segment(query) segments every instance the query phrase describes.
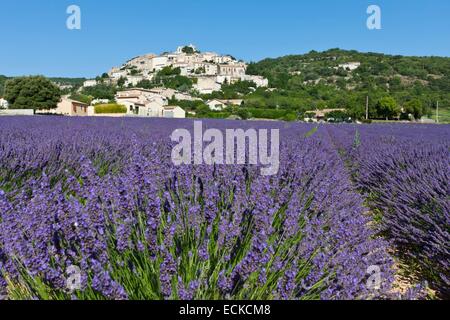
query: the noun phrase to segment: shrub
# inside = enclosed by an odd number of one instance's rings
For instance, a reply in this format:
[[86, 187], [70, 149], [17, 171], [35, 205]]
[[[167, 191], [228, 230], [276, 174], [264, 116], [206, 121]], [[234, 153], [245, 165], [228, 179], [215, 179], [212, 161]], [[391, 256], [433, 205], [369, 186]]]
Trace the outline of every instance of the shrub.
[[100, 104], [95, 106], [94, 106], [96, 115], [97, 114], [118, 114], [125, 113], [127, 112], [127, 108], [125, 106], [117, 104]]

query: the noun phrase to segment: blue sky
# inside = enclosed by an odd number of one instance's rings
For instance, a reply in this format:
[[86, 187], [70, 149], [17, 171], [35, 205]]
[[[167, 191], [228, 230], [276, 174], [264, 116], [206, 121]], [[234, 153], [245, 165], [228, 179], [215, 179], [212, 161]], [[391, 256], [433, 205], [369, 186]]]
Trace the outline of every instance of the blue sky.
[[[280, 0], [144, 0], [111, 1], [101, 0], [0, 0], [0, 74], [15, 75], [42, 74], [48, 76], [93, 77], [137, 55], [175, 50], [178, 45], [192, 43], [197, 45], [200, 50], [231, 54], [247, 61], [255, 61], [265, 58], [332, 48], [338, 48], [408, 55], [431, 55], [450, 56], [450, 0]], [[366, 8], [372, 4], [380, 5], [382, 12], [382, 30], [368, 30], [366, 26]], [[82, 30], [67, 30], [66, 25], [66, 9], [73, 3], [81, 8]]]

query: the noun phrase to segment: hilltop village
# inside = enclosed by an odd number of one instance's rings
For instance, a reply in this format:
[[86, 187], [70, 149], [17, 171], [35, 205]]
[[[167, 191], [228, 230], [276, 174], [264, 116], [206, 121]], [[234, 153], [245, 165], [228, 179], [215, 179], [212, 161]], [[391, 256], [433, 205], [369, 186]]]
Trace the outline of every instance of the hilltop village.
[[[88, 103], [76, 99], [78, 95], [64, 95], [55, 109], [46, 109], [35, 111], [39, 114], [54, 114], [70, 116], [130, 116], [180, 118], [186, 118], [186, 111], [179, 106], [170, 104], [170, 100], [181, 101], [199, 101], [205, 103], [212, 111], [219, 111], [231, 106], [240, 106], [243, 100], [237, 99], [212, 99], [204, 101], [197, 96], [220, 91], [223, 85], [244, 81], [253, 84], [255, 88], [268, 87], [268, 80], [260, 76], [246, 74], [247, 64], [229, 55], [222, 55], [212, 52], [201, 52], [193, 45], [179, 46], [175, 52], [166, 52], [159, 55], [151, 54], [136, 57], [118, 67], [114, 67], [101, 77], [84, 81], [83, 86], [79, 91], [102, 84], [117, 86], [124, 89], [115, 92], [114, 101], [107, 99], [95, 99]], [[166, 86], [163, 81], [157, 82], [162, 73], [165, 79], [188, 79], [193, 82], [191, 90], [180, 91]], [[147, 89], [144, 84], [153, 84]], [[160, 85], [155, 87], [155, 83]]]

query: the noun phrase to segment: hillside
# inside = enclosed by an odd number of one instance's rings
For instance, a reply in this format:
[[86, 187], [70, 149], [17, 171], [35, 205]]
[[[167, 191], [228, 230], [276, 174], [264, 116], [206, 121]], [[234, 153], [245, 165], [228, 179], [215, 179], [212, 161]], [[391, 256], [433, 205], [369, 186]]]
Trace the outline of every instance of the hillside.
[[425, 113], [430, 113], [438, 100], [443, 109], [447, 109], [450, 105], [450, 58], [436, 57], [416, 57], [394, 56], [375, 53], [362, 53], [355, 51], [348, 51], [337, 49], [333, 49], [323, 52], [317, 52], [313, 51], [304, 55], [294, 55], [286, 56], [275, 59], [267, 59], [249, 65], [247, 73], [261, 75], [268, 78], [270, 87], [278, 89], [271, 94], [253, 94], [246, 98], [247, 104], [292, 109], [335, 107], [342, 107], [347, 108], [359, 115], [364, 112], [365, 97], [369, 94], [371, 110], [375, 110], [375, 105], [380, 98], [388, 95], [393, 97], [399, 105], [403, 106], [413, 100], [419, 100], [423, 106]]
[[[243, 118], [265, 118], [291, 120], [302, 119], [306, 111], [318, 109], [346, 109], [349, 116], [361, 119], [365, 117], [366, 100], [369, 96], [369, 118], [374, 119], [392, 118], [403, 110], [402, 118], [412, 113], [416, 119], [425, 115], [431, 118], [435, 117], [437, 101], [440, 104], [440, 121], [449, 121], [450, 107], [450, 58], [442, 57], [409, 57], [333, 49], [323, 52], [312, 51], [303, 55], [291, 55], [273, 59], [265, 59], [256, 63], [250, 63], [245, 71], [248, 77], [260, 76], [269, 80], [269, 88], [257, 84], [252, 81], [241, 80], [236, 83], [224, 82], [218, 91], [203, 94], [194, 88], [197, 79], [190, 79], [177, 75], [161, 76], [167, 68], [163, 68], [152, 81], [144, 80], [137, 83], [114, 83], [113, 78], [117, 74], [105, 74], [97, 79], [99, 85], [82, 89], [81, 93], [94, 98], [113, 99], [116, 92], [126, 87], [138, 86], [144, 88], [163, 86], [184, 91], [200, 98], [205, 102], [211, 99], [242, 99], [245, 103], [238, 109], [228, 109], [221, 112], [211, 112], [204, 103], [184, 101], [172, 101], [188, 111], [194, 111], [200, 117], [225, 118], [235, 114]], [[64, 89], [65, 93], [75, 92], [83, 83], [84, 79], [50, 78]], [[0, 97], [3, 90], [6, 77], [0, 75]], [[219, 60], [224, 57], [216, 56]]]

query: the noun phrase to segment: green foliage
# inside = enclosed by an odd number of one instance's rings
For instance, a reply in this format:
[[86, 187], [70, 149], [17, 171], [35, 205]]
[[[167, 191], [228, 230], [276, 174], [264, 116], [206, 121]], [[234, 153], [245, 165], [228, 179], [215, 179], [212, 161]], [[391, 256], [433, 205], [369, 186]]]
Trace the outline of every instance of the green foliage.
[[0, 75], [0, 97], [3, 97], [4, 93], [5, 84], [8, 79], [6, 76]]
[[182, 48], [182, 52], [188, 54], [192, 54], [196, 53], [195, 49], [193, 47], [189, 46], [185, 46]]
[[194, 79], [189, 78], [181, 75], [181, 69], [177, 67], [178, 68], [173, 68], [170, 66], [165, 67], [157, 73], [153, 81], [142, 81], [138, 84], [143, 86], [143, 88], [150, 88], [158, 86], [162, 86], [184, 92], [189, 91], [192, 87], [194, 83]]
[[151, 89], [156, 87], [158, 85], [153, 82], [149, 80], [141, 80], [141, 81], [137, 83], [136, 87], [138, 88], [147, 89]]
[[398, 106], [397, 102], [392, 97], [386, 96], [388, 97], [384, 97], [378, 101], [377, 106], [377, 111], [379, 115], [386, 118], [386, 119], [395, 117], [395, 116], [399, 115], [400, 111], [400, 109]]
[[127, 108], [125, 106], [117, 104], [100, 104], [94, 106], [95, 112], [97, 114], [123, 114], [127, 112]]
[[162, 80], [162, 82], [165, 87], [175, 89], [182, 92], [186, 92], [190, 90], [192, 88], [193, 84], [193, 80], [187, 77], [178, 75], [177, 76]]
[[49, 80], [60, 85], [67, 85], [75, 87], [73, 88], [77, 88], [81, 87], [86, 80], [86, 78], [74, 78], [54, 77], [50, 77]]
[[[363, 119], [365, 115], [366, 96], [369, 96], [369, 114], [371, 118], [381, 118], [386, 116], [378, 113], [377, 105], [380, 99], [389, 96], [396, 100], [399, 106], [405, 106], [409, 101], [417, 99], [422, 105], [422, 114], [429, 114], [438, 100], [442, 109], [448, 109], [450, 105], [450, 58], [428, 57], [413, 57], [395, 56], [373, 53], [362, 53], [337, 49], [332, 49], [324, 52], [312, 51], [304, 55], [292, 55], [274, 59], [267, 59], [249, 65], [246, 73], [265, 76], [269, 79], [269, 86], [277, 90], [265, 91], [258, 89], [254, 93], [246, 94], [244, 99], [247, 106], [258, 108], [281, 108], [293, 112], [302, 112], [313, 109], [334, 108], [346, 108], [349, 116], [355, 119]], [[337, 67], [341, 64], [350, 62], [361, 62], [360, 67], [352, 71]], [[416, 116], [420, 114], [419, 109], [414, 109]]]
[[180, 75], [181, 74], [181, 70], [179, 67], [175, 68], [174, 68], [171, 66], [167, 66], [163, 68], [157, 73], [156, 77], [163, 77]]
[[238, 108], [238, 109], [234, 114], [240, 117], [241, 119], [246, 120], [251, 117], [251, 113], [247, 110], [244, 108]]
[[286, 115], [286, 111], [282, 110], [269, 109], [251, 108], [247, 108], [248, 112], [250, 113], [252, 118], [264, 119], [279, 120], [283, 119]]
[[209, 111], [209, 107], [201, 100], [192, 100], [194, 101], [188, 100], [184, 100], [170, 99], [169, 102], [170, 105], [174, 105], [179, 106], [183, 109], [187, 111], [195, 111], [199, 109], [204, 110], [208, 109]]
[[91, 96], [89, 96], [79, 93], [74, 93], [70, 95], [69, 98], [70, 99], [77, 101], [82, 102], [86, 104], [91, 104], [92, 100], [93, 100]]
[[325, 114], [325, 118], [328, 119], [334, 119], [335, 122], [342, 122], [349, 118], [350, 117], [347, 112], [338, 110], [334, 110], [336, 111], [332, 111]]
[[125, 84], [127, 80], [127, 78], [122, 76], [121, 76], [117, 82], [117, 85], [122, 88], [122, 86], [123, 88]]
[[404, 105], [405, 112], [413, 115], [415, 119], [420, 119], [425, 113], [425, 111], [422, 102], [418, 99], [414, 99], [409, 101]]
[[95, 99], [104, 99], [113, 100], [118, 89], [114, 86], [100, 83], [95, 86], [83, 88], [82, 92], [81, 93], [85, 95], [93, 97]]
[[38, 110], [55, 108], [60, 100], [61, 93], [59, 88], [54, 83], [42, 76], [33, 76], [27, 77], [15, 78], [6, 82], [4, 95], [6, 100], [10, 103], [10, 108], [15, 109], [31, 109]]

